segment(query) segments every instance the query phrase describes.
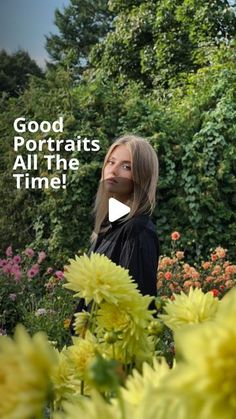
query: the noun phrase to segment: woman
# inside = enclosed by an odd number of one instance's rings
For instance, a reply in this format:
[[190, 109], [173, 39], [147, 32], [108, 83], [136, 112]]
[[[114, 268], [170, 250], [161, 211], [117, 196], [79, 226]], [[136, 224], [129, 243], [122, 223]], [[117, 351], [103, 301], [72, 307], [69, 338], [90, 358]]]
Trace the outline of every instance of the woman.
[[[139, 289], [142, 294], [156, 295], [156, 276], [159, 254], [159, 244], [154, 224], [150, 217], [155, 206], [157, 181], [158, 177], [158, 161], [156, 153], [150, 144], [143, 138], [132, 135], [126, 135], [119, 138], [111, 145], [105, 157], [99, 186], [96, 197], [94, 210], [95, 216], [95, 226], [91, 238], [92, 244], [88, 253], [94, 252], [104, 254], [115, 263], [129, 270], [129, 273], [137, 283]], [[113, 222], [109, 222], [108, 203], [111, 196], [131, 208], [130, 212], [125, 216]], [[79, 304], [76, 311], [86, 309], [83, 298]]]

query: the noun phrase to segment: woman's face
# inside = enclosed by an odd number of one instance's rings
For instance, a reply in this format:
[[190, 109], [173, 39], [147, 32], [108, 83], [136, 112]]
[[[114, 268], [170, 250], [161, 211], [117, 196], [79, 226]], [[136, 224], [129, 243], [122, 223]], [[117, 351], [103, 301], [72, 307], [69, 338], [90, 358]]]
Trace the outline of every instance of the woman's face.
[[107, 191], [111, 193], [118, 199], [123, 200], [128, 199], [133, 190], [133, 181], [131, 163], [131, 155], [129, 149], [124, 145], [119, 145], [114, 148], [110, 155], [104, 168], [103, 174], [103, 178], [105, 185]]

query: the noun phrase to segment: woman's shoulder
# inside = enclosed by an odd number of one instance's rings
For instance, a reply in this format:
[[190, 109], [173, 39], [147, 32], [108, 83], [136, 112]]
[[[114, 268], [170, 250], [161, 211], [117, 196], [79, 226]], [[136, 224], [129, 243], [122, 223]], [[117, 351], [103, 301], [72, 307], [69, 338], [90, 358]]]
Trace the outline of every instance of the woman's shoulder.
[[125, 231], [128, 233], [133, 233], [134, 235], [139, 234], [137, 235], [144, 234], [148, 234], [157, 236], [156, 228], [153, 220], [152, 217], [146, 214], [139, 214], [135, 216], [134, 216], [128, 220], [125, 226]]

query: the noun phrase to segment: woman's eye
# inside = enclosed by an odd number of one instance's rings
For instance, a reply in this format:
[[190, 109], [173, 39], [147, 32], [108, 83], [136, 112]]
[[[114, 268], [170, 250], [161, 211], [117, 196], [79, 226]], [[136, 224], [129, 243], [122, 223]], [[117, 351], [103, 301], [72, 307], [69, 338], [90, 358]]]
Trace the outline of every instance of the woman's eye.
[[131, 170], [131, 167], [128, 165], [124, 164], [123, 167], [125, 170]]
[[[131, 167], [130, 166], [126, 164], [122, 164], [121, 167], [125, 170], [131, 170]], [[114, 161], [112, 160], [107, 160], [107, 165], [111, 165], [110, 166], [114, 164]]]

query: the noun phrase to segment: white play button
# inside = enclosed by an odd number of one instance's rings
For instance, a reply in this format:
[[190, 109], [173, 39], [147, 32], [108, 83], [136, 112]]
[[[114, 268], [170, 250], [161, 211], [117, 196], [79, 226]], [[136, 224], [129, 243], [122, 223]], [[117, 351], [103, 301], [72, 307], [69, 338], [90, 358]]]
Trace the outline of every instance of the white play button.
[[108, 217], [110, 222], [116, 221], [118, 219], [122, 217], [130, 212], [130, 207], [113, 198], [109, 198]]

